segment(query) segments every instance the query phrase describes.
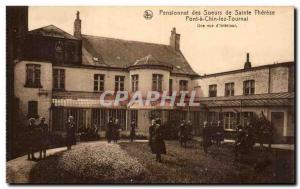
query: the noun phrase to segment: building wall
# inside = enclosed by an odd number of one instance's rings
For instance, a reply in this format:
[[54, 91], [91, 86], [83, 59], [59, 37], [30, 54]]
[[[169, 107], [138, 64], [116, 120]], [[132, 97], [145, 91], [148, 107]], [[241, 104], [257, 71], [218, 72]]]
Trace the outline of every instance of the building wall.
[[[20, 61], [22, 62], [18, 62], [15, 66], [15, 78], [14, 82], [15, 86], [14, 93], [15, 93], [15, 97], [19, 98], [19, 105], [21, 116], [20, 114], [21, 119], [26, 120], [27, 120], [28, 108], [28, 101], [37, 101], [38, 103], [38, 115], [46, 118], [46, 121], [49, 122], [49, 108], [51, 107], [52, 85], [52, 77], [49, 77], [49, 75], [52, 75], [52, 64], [50, 63], [42, 62]], [[25, 87], [26, 77], [26, 64], [37, 64], [41, 65], [41, 83], [42, 87], [41, 89], [37, 88], [31, 88]], [[43, 90], [48, 93], [46, 94], [48, 95], [43, 94], [39, 95], [39, 91]]]
[[289, 67], [276, 67], [270, 69], [270, 93], [275, 93], [286, 92], [290, 91], [288, 90], [289, 84]]
[[282, 112], [284, 116], [283, 126], [282, 130], [278, 131], [283, 134], [282, 135], [283, 137], [287, 137], [294, 136], [294, 124], [293, 111], [291, 108], [287, 107], [242, 107], [244, 108], [236, 107], [224, 107], [220, 108], [210, 108], [209, 111], [214, 112], [252, 112], [257, 116], [259, 117], [262, 111], [263, 113], [269, 121], [273, 121], [271, 120], [271, 116], [272, 112]]
[[255, 94], [273, 93], [288, 92], [289, 80], [289, 68], [285, 66], [281, 67], [267, 68], [263, 69], [246, 71], [237, 73], [220, 75], [216, 76], [209, 76], [194, 80], [194, 86], [198, 86], [200, 95], [204, 97], [208, 97], [209, 85], [217, 84], [217, 96], [225, 96], [225, 83], [234, 82], [234, 89], [235, 95], [243, 95], [243, 81], [248, 80], [255, 80]]
[[128, 79], [129, 79], [128, 74], [127, 72], [117, 71], [110, 71], [94, 69], [83, 68], [65, 67], [55, 66], [52, 68], [56, 68], [65, 69], [65, 90], [68, 91], [76, 91], [93, 92], [94, 90], [94, 74], [103, 74], [105, 75], [104, 84], [104, 90], [114, 90], [115, 84], [115, 77], [116, 75], [125, 76], [125, 82], [124, 86], [125, 90], [128, 90], [129, 86]]
[[170, 78], [171, 79], [173, 80], [173, 84], [172, 86], [174, 92], [174, 90], [179, 91], [179, 84], [180, 80], [187, 80], [188, 82], [188, 89], [190, 92], [193, 88], [193, 84], [194, 84], [190, 78], [188, 77], [181, 76], [177, 76], [171, 75]]
[[132, 83], [131, 76], [134, 75], [139, 75], [139, 83], [138, 85], [139, 89], [142, 93], [142, 94], [144, 98], [147, 94], [147, 92], [152, 90], [152, 75], [155, 74], [159, 74], [163, 75], [162, 88], [163, 91], [168, 90], [169, 86], [170, 71], [169, 73], [169, 71], [154, 69], [138, 69], [134, 70], [131, 70], [130, 73], [129, 85], [130, 85], [129, 89], [130, 93], [132, 90], [131, 81]]

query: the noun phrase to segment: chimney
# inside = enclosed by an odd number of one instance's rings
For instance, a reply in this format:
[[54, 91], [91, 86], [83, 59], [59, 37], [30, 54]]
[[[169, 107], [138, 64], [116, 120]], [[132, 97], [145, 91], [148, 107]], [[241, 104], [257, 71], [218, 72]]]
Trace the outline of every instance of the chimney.
[[76, 18], [74, 22], [74, 37], [79, 38], [81, 38], [81, 26], [80, 13], [81, 12], [77, 11], [76, 16]]
[[244, 65], [244, 69], [250, 69], [252, 67], [251, 64], [249, 56], [249, 53], [247, 53], [246, 57], [246, 61]]
[[174, 26], [171, 32], [170, 41], [170, 45], [174, 50], [179, 51], [180, 49], [180, 34], [178, 34], [176, 33], [176, 29]]

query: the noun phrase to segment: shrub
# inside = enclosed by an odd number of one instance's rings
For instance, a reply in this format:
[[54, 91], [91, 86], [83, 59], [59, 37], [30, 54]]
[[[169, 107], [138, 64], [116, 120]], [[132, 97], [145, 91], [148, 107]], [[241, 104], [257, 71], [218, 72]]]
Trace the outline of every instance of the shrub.
[[[139, 132], [137, 131], [135, 135], [135, 140], [147, 140], [148, 138], [147, 134], [143, 133], [144, 132]], [[120, 133], [120, 137], [123, 139], [129, 139], [130, 137], [130, 131], [123, 131]]]
[[114, 144], [110, 144], [102, 142], [92, 142], [90, 143], [80, 144], [73, 149], [62, 154], [58, 161], [58, 167], [63, 170], [73, 175], [74, 177], [81, 178], [84, 180], [97, 180], [102, 182], [111, 181], [118, 182], [131, 181], [143, 176], [148, 172], [145, 167], [138, 162], [135, 158], [129, 156], [126, 152], [121, 149], [119, 145]]

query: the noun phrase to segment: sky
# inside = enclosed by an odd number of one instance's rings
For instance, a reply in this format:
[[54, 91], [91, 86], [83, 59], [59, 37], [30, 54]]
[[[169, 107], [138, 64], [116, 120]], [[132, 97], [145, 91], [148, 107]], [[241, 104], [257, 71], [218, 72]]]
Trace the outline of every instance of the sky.
[[[29, 30], [38, 28], [52, 24], [73, 35], [73, 23], [76, 16], [76, 11], [80, 10], [80, 18], [82, 21], [82, 33], [84, 34], [138, 41], [163, 44], [169, 44], [170, 31], [175, 26], [177, 31], [180, 35], [180, 48], [183, 54], [194, 70], [200, 74], [208, 74], [244, 68], [243, 67], [246, 57], [246, 53], [250, 52], [250, 60], [254, 66], [290, 61], [294, 60], [294, 11], [293, 7], [116, 7], [90, 7], [86, 6], [78, 7], [45, 7], [31, 6], [29, 9]], [[186, 21], [186, 17], [177, 15], [168, 16], [159, 14], [160, 10], [168, 11], [189, 10], [190, 14], [193, 10], [201, 11], [203, 15], [204, 10], [213, 11], [223, 11], [223, 17], [226, 10], [248, 10], [252, 12], [248, 17], [248, 21], [232, 22], [227, 22], [238, 26], [234, 28], [200, 28], [196, 27], [197, 23], [211, 24], [212, 23], [217, 24], [221, 22], [198, 22]], [[268, 16], [266, 15], [253, 15], [255, 9], [275, 11], [275, 15]], [[144, 10], [151, 10], [153, 13], [153, 18], [147, 21], [143, 16]]]

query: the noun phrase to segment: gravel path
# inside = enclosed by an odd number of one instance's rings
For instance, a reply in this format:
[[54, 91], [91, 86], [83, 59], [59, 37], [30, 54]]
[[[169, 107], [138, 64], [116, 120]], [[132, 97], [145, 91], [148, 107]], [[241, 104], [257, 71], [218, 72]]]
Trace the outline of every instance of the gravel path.
[[[6, 182], [9, 183], [15, 184], [28, 183], [29, 177], [30, 172], [33, 166], [37, 164], [37, 162], [35, 161], [31, 161], [27, 160], [27, 155], [8, 161], [6, 164]], [[51, 149], [47, 150], [47, 156], [49, 156], [57, 153], [66, 150], [66, 147], [62, 147], [62, 148]], [[39, 154], [37, 153], [36, 152], [35, 157], [38, 157]]]

